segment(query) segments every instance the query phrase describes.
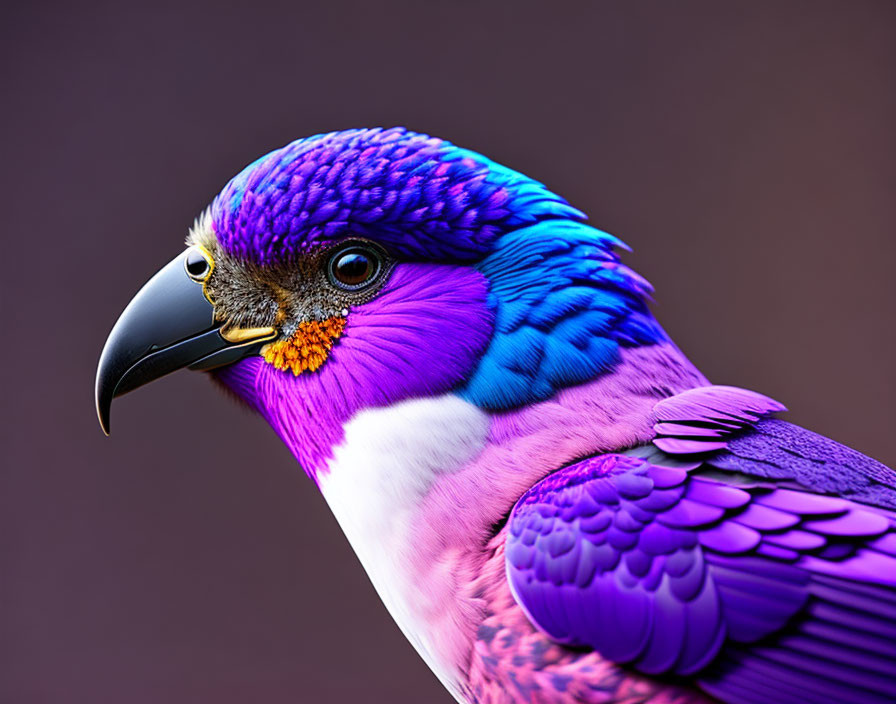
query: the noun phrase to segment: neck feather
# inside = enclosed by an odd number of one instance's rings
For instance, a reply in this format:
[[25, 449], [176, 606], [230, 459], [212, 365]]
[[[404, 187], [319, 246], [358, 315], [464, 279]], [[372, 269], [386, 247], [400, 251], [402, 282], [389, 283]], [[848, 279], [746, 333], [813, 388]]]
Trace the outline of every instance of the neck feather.
[[435, 398], [406, 401], [387, 408], [364, 410], [347, 423], [344, 441], [336, 448], [329, 472], [320, 478], [320, 488], [390, 612], [413, 644], [449, 689], [453, 689], [469, 656], [469, 648], [484, 609], [474, 586], [489, 556], [488, 544], [519, 497], [539, 479], [577, 459], [642, 443], [651, 437], [650, 413], [657, 399], [708, 383], [672, 344], [662, 344], [623, 351], [614, 371], [592, 382], [560, 391], [554, 397], [519, 410], [491, 414], [453, 394]]

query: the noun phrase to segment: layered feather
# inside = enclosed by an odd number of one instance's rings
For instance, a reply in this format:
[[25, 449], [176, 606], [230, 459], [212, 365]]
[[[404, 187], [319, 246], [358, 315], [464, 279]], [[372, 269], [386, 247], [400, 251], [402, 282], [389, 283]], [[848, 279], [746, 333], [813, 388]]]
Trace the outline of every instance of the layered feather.
[[[829, 701], [824, 692], [850, 694], [841, 701], [886, 702], [896, 697], [896, 533], [893, 514], [884, 506], [869, 506], [844, 497], [822, 494], [816, 475], [800, 469], [807, 456], [845, 468], [890, 492], [888, 469], [869, 460], [843, 465], [853, 451], [831, 450], [832, 441], [809, 444], [807, 432], [774, 426], [762, 432], [756, 430], [762, 416], [782, 407], [767, 398], [734, 389], [707, 387], [664, 401], [655, 409], [658, 437], [654, 444], [623, 454], [600, 455], [574, 464], [538, 483], [518, 502], [510, 519], [506, 552], [508, 576], [514, 595], [535, 624], [552, 638], [567, 645], [592, 647], [605, 657], [649, 674], [693, 675], [714, 695], [731, 702]], [[769, 435], [780, 443], [775, 473], [757, 471], [763, 454], [758, 449]], [[733, 457], [750, 457], [751, 474], [732, 473]], [[795, 459], [788, 465], [781, 457], [789, 451]]]

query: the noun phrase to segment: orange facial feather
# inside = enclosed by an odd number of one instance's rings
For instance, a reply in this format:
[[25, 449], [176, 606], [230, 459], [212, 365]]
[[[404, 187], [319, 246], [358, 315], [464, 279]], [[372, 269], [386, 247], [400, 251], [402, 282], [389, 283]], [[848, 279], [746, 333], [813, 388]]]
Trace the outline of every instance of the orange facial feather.
[[321, 321], [312, 321], [300, 323], [297, 331], [287, 340], [276, 341], [263, 347], [261, 353], [266, 361], [281, 370], [291, 370], [296, 376], [305, 371], [314, 371], [324, 363], [334, 342], [344, 331], [346, 320], [340, 316]]

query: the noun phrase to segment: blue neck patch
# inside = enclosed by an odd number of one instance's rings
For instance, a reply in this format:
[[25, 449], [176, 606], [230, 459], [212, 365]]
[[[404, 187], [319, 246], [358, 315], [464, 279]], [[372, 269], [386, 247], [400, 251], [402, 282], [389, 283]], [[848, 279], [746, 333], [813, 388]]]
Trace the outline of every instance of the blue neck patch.
[[491, 253], [474, 266], [491, 281], [490, 302], [495, 311], [495, 330], [489, 345], [472, 377], [458, 392], [461, 397], [489, 411], [501, 411], [546, 399], [560, 389], [589, 381], [610, 369], [618, 361], [620, 348], [653, 344], [668, 339], [646, 306], [652, 290], [648, 282], [619, 261], [613, 249], [625, 245], [613, 236], [579, 222], [568, 220], [548, 220], [510, 232], [497, 240]]

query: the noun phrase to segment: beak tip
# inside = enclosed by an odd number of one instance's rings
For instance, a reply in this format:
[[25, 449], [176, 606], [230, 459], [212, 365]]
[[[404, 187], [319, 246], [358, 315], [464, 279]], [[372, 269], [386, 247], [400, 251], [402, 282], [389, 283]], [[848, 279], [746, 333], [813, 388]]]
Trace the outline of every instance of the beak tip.
[[111, 403], [107, 401], [104, 403], [98, 395], [96, 402], [96, 410], [99, 423], [104, 435], [108, 437], [110, 434], [110, 419]]
[[114, 389], [110, 391], [108, 382], [109, 374], [104, 370], [103, 357], [101, 357], [95, 384], [95, 391], [94, 395], [96, 412], [99, 423], [104, 435], [108, 437], [110, 434], [110, 424], [111, 406], [114, 395]]

